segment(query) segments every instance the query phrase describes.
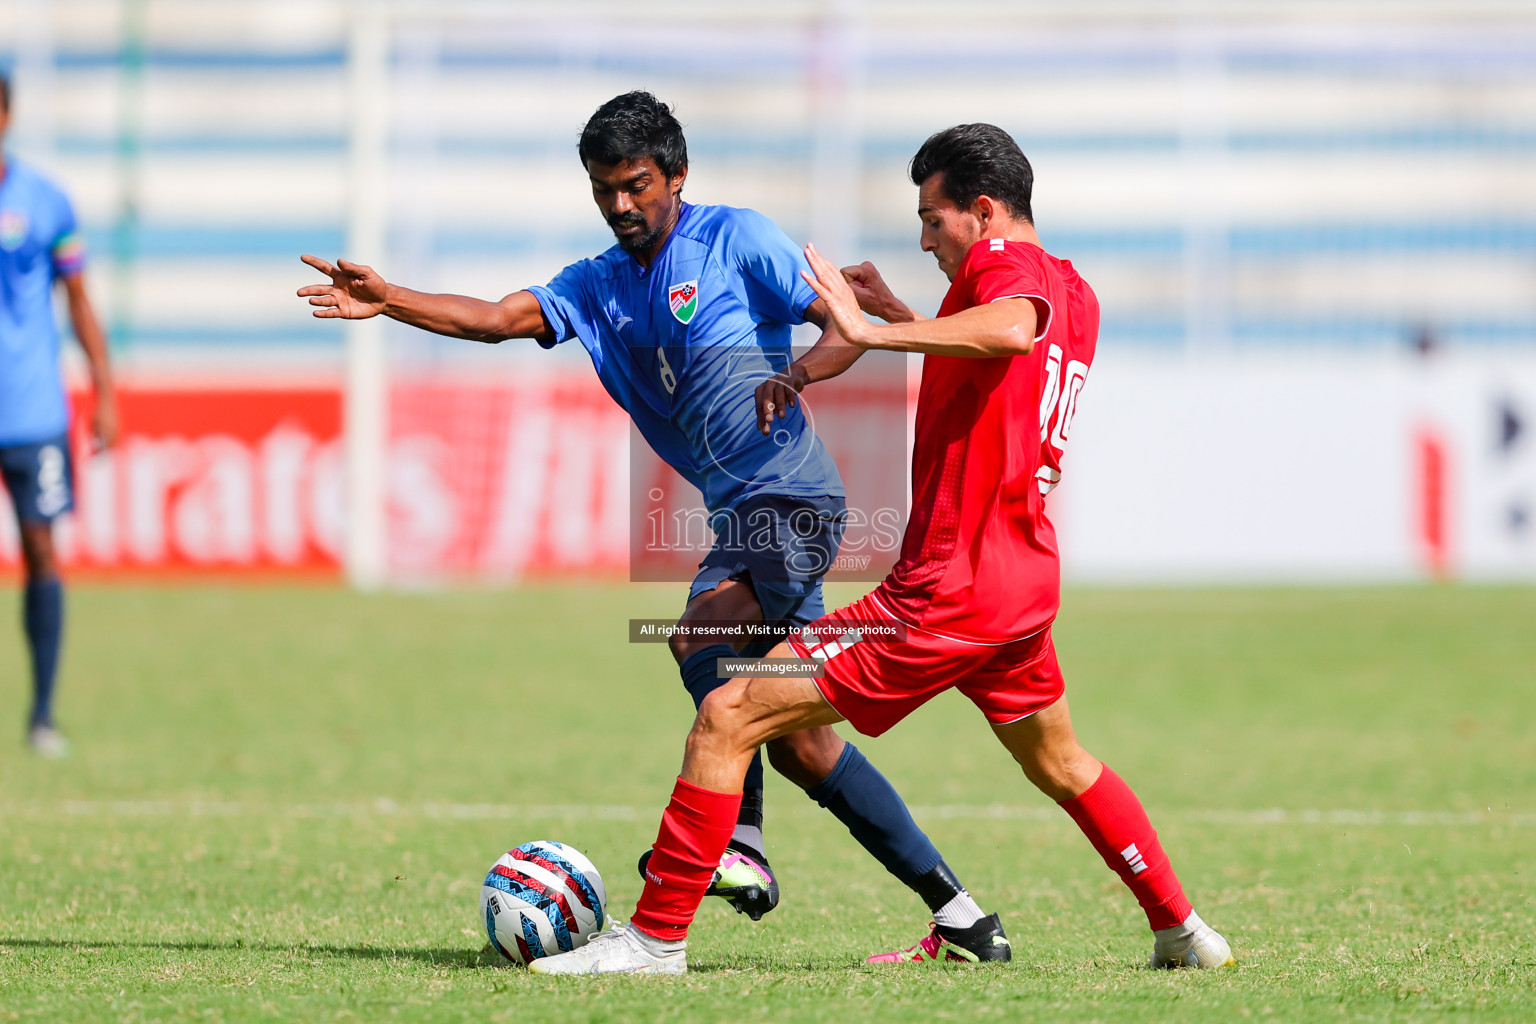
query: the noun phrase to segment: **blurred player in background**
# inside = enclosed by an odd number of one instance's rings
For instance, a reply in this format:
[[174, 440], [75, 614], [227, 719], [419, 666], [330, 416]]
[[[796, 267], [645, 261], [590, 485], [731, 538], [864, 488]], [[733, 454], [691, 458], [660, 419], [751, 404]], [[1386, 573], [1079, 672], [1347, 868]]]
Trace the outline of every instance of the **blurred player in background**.
[[[84, 279], [85, 251], [71, 206], [64, 193], [35, 169], [0, 150], [0, 467], [18, 519], [25, 568], [23, 623], [31, 658], [34, 697], [27, 732], [30, 748], [46, 757], [66, 757], [69, 746], [54, 724], [53, 699], [63, 631], [64, 596], [53, 544], [52, 522], [73, 507], [73, 472], [68, 435], [69, 419], [52, 298], [55, 283], [62, 281], [73, 331], [87, 358], [95, 392], [94, 431], [98, 448], [108, 448], [116, 441], [118, 422], [105, 338], [89, 300]], [[0, 73], [0, 145], [10, 121], [10, 83]]]
[[[893, 296], [870, 264], [840, 272], [808, 245], [816, 289], [839, 333], [828, 334], [797, 370], [761, 390], [776, 416], [789, 390], [840, 372], [868, 348], [925, 353], [912, 464], [913, 505], [899, 561], [879, 588], [775, 648], [774, 656], [814, 659], [824, 663], [825, 678], [737, 679], [713, 693], [700, 709], [670, 805], [664, 814], [646, 886], [631, 922], [600, 933], [580, 949], [530, 963], [531, 971], [551, 974], [680, 973], [686, 970], [685, 937], [709, 879], [708, 864], [728, 840], [746, 764], [756, 746], [794, 731], [847, 720], [863, 733], [879, 736], [938, 693], [956, 687], [976, 704], [1030, 781], [1062, 806], [1142, 904], [1154, 933], [1153, 967], [1221, 967], [1233, 963], [1228, 943], [1195, 914], [1136, 795], [1115, 773], [1084, 750], [1075, 738], [1050, 633], [1059, 605], [1059, 557], [1044, 498], [1056, 484], [1079, 393], [1094, 357], [1099, 319], [1097, 298], [1071, 265], [1043, 252], [1031, 218], [1032, 168], [1014, 141], [996, 126], [972, 123], [937, 133], [914, 156], [909, 176], [919, 188], [922, 248], [932, 253], [952, 284], [935, 319], [925, 320]], [[910, 948], [873, 959], [891, 962], [952, 958], [954, 931], [937, 920], [926, 938]], [[859, 629], [894, 620], [906, 625], [904, 641], [871, 641]], [[888, 324], [868, 324], [860, 307]]]
[[[692, 205], [680, 199], [688, 168], [685, 135], [670, 109], [649, 93], [631, 92], [602, 105], [584, 128], [578, 150], [599, 208], [619, 241], [604, 254], [566, 267], [549, 285], [518, 291], [494, 302], [454, 295], [421, 294], [386, 282], [369, 267], [302, 257], [331, 278], [331, 284], [301, 288], [321, 317], [363, 318], [381, 314], [439, 334], [487, 342], [530, 337], [546, 348], [576, 338], [587, 349], [602, 383], [661, 457], [702, 492], [718, 537], [693, 582], [681, 621], [684, 626], [803, 625], [824, 614], [820, 581], [837, 553], [845, 507], [843, 484], [834, 464], [802, 415], [771, 435], [759, 427], [756, 386], [791, 364], [790, 326], [809, 320], [829, 330], [825, 305], [801, 276], [808, 267], [799, 249], [770, 220], [751, 210]], [[768, 748], [774, 767], [838, 817], [874, 857], [922, 897], [939, 920], [970, 938], [976, 958], [1007, 959], [1010, 951], [996, 916], [983, 915], [885, 778], [828, 726], [776, 739]], [[778, 887], [763, 851], [761, 760], [754, 750], [726, 842], [709, 856], [707, 888], [756, 920], [777, 904]], [[671, 646], [685, 685], [697, 705], [726, 681], [716, 675], [720, 658], [766, 654], [775, 641], [750, 644], [739, 635], [730, 642], [676, 635]]]

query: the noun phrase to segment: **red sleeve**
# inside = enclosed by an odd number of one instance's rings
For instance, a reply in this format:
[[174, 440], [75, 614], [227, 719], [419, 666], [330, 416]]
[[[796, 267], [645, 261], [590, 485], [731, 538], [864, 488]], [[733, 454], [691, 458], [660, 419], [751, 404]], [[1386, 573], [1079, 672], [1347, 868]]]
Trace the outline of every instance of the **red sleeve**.
[[1037, 340], [1045, 335], [1049, 327], [1052, 313], [1045, 276], [1032, 250], [1017, 243], [998, 244], [1002, 239], [977, 242], [967, 255], [965, 270], [973, 305], [982, 305], [1004, 299], [1025, 297], [1032, 300], [1036, 311], [1035, 336]]

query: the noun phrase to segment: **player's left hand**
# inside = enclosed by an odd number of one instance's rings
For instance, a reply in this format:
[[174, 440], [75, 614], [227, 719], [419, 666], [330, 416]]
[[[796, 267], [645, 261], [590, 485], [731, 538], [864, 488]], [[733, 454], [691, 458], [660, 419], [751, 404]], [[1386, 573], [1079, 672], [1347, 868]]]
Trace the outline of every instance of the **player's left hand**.
[[824, 302], [840, 334], [852, 344], [868, 347], [872, 325], [863, 317], [856, 294], [839, 268], [822, 256], [813, 244], [806, 244], [805, 255], [815, 275], [802, 271], [801, 275]]
[[760, 384], [756, 391], [756, 400], [759, 430], [766, 436], [770, 434], [774, 418], [783, 419], [787, 414], [788, 410], [798, 405], [798, 395], [808, 382], [804, 368], [793, 364], [787, 372], [777, 374]]
[[99, 452], [108, 450], [116, 444], [120, 433], [120, 422], [114, 394], [108, 391], [97, 395], [96, 403], [92, 418], [93, 446], [95, 451]]

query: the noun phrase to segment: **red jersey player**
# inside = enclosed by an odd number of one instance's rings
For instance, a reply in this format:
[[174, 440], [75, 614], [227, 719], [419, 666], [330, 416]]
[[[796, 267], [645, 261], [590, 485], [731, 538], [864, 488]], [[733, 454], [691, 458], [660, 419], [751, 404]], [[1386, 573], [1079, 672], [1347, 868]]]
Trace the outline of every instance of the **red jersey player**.
[[[1014, 141], [995, 125], [960, 125], [930, 137], [913, 160], [910, 178], [918, 185], [923, 244], [953, 283], [936, 318], [924, 321], [893, 296], [870, 264], [840, 273], [808, 245], [815, 286], [842, 334], [810, 351], [782, 380], [759, 391], [763, 422], [784, 412], [804, 385], [840, 373], [868, 347], [925, 353], [912, 463], [913, 505], [899, 561], [885, 581], [867, 596], [817, 621], [769, 655], [822, 661], [825, 678], [737, 679], [707, 697], [689, 736], [683, 767], [648, 866], [646, 886], [631, 922], [597, 935], [586, 947], [530, 964], [537, 974], [678, 973], [687, 969], [684, 938], [735, 823], [745, 769], [757, 745], [792, 731], [847, 720], [862, 732], [878, 736], [942, 690], [956, 687], [977, 705], [1030, 781], [1061, 804], [1144, 908], [1154, 935], [1153, 967], [1220, 967], [1234, 963], [1228, 943], [1194, 913], [1139, 801], [1125, 782], [1076, 743], [1050, 630], [1059, 605], [1059, 556], [1044, 498], [1057, 481], [1077, 402], [1092, 362], [1098, 327], [1098, 300], [1070, 264], [1044, 253], [1031, 221], [1032, 169]], [[918, 945], [871, 960], [983, 959], [968, 940], [936, 924]], [[893, 643], [876, 638], [894, 623], [905, 635]], [[874, 326], [860, 316], [860, 307], [888, 322]]]

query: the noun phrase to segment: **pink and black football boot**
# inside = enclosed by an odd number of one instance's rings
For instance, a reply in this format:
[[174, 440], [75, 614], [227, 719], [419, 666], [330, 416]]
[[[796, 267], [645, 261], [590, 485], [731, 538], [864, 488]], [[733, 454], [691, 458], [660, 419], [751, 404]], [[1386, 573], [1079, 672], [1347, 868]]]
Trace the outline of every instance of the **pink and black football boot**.
[[904, 963], [945, 961], [975, 964], [986, 962], [1005, 962], [1011, 960], [1011, 946], [997, 915], [993, 914], [983, 918], [967, 929], [946, 928], [931, 922], [930, 933], [917, 944], [906, 949], [873, 955], [866, 959], [868, 963]]
[[[723, 854], [705, 895], [719, 897], [729, 903], [739, 913], [746, 914], [752, 921], [757, 921], [779, 904], [779, 886], [764, 855], [742, 843], [732, 840]], [[652, 851], [648, 850], [639, 858], [638, 868], [643, 879]]]

